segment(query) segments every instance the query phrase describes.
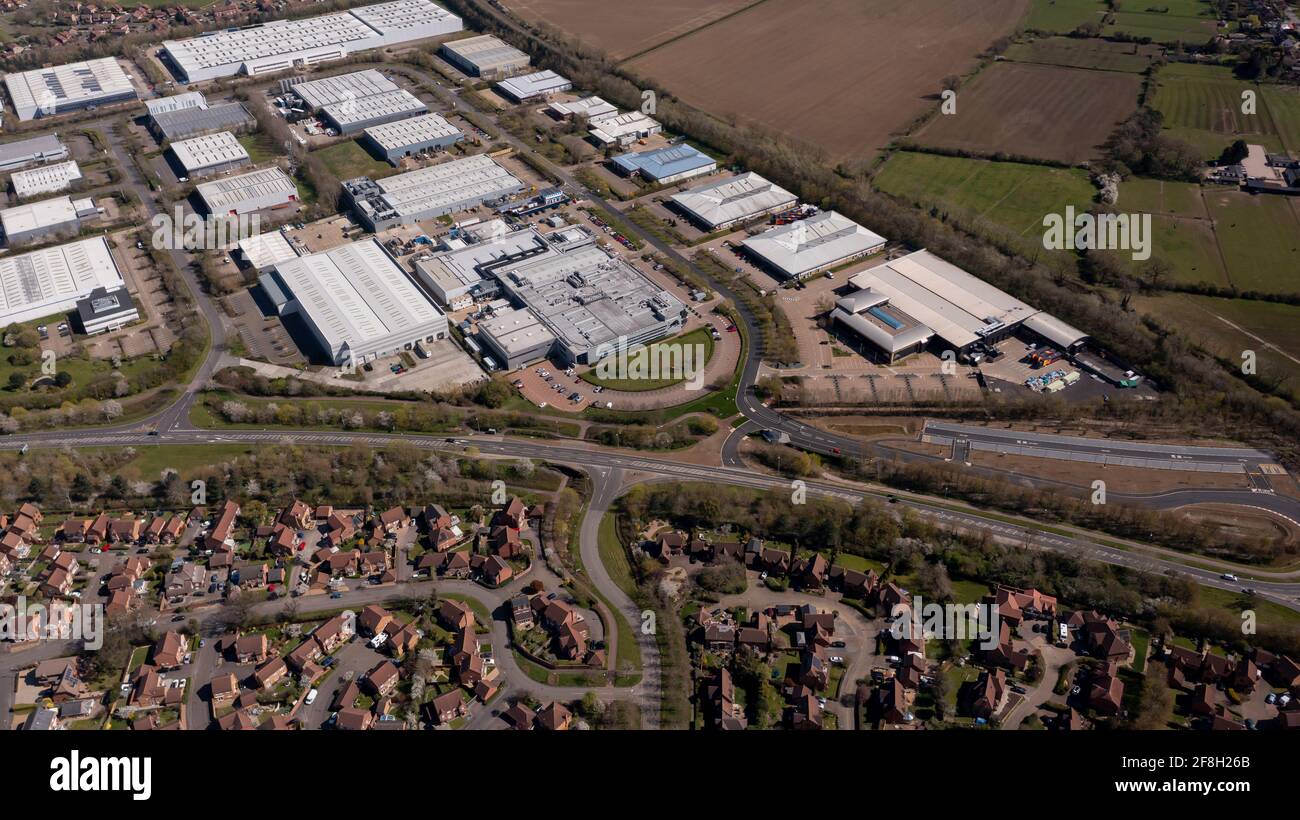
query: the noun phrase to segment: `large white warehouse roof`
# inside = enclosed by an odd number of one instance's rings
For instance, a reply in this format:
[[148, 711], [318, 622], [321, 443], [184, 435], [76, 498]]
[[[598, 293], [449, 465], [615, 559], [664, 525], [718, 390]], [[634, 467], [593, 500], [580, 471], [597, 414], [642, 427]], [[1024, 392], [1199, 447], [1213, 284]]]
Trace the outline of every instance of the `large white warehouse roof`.
[[224, 131], [171, 143], [171, 149], [184, 168], [190, 172], [241, 160], [246, 161], [250, 159], [249, 154], [234, 134], [228, 131]]
[[19, 255], [0, 257], [0, 326], [28, 321], [72, 309], [77, 302], [99, 286], [111, 290], [122, 287], [124, 283], [104, 238], [97, 237]]
[[135, 98], [137, 93], [128, 76], [114, 58], [107, 57], [92, 60], [4, 75], [4, 80], [20, 120], [29, 120], [41, 114], [48, 115], [93, 104]]
[[10, 178], [16, 194], [20, 198], [42, 193], [61, 191], [70, 187], [72, 183], [83, 178], [80, 169], [74, 159], [64, 162], [45, 165], [13, 173]]
[[808, 218], [774, 228], [756, 236], [745, 239], [742, 244], [749, 250], [788, 276], [797, 278], [848, 259], [861, 256], [879, 249], [887, 243], [884, 238], [834, 211], [827, 211]]
[[387, 78], [375, 68], [349, 73], [298, 83], [292, 86], [292, 91], [306, 103], [310, 108], [315, 109], [347, 100], [352, 100], [398, 90], [399, 86]]
[[417, 335], [416, 328], [444, 323], [446, 319], [374, 238], [372, 238], [280, 263], [275, 266], [276, 273], [335, 356], [346, 346], [359, 360], [369, 354], [370, 349], [395, 336]]
[[954, 265], [923, 249], [869, 269], [849, 279], [855, 287], [882, 295], [893, 305], [931, 329], [954, 348], [961, 349], [998, 330], [1024, 321], [1039, 311]]
[[408, 146], [459, 135], [461, 132], [440, 115], [435, 113], [430, 113], [389, 123], [369, 127], [364, 131], [377, 145], [386, 150], [397, 150]]
[[233, 210], [244, 210], [239, 207], [247, 202], [284, 201], [297, 197], [296, 184], [279, 168], [274, 166], [198, 185], [196, 190], [212, 214], [226, 214]]
[[388, 203], [401, 214], [416, 214], [449, 206], [456, 203], [470, 200], [522, 184], [510, 172], [486, 155], [481, 154], [377, 180], [376, 184], [383, 193]]
[[449, 34], [463, 29], [461, 18], [426, 0], [395, 0], [336, 13], [296, 20], [275, 21], [259, 26], [217, 32], [183, 40], [164, 42], [163, 48], [186, 79], [195, 82], [243, 73], [251, 75], [291, 68], [295, 61], [311, 63], [340, 58], [358, 51]]
[[707, 225], [720, 226], [746, 220], [797, 203], [797, 196], [753, 172], [748, 172], [734, 177], [706, 184], [673, 196], [672, 201]]

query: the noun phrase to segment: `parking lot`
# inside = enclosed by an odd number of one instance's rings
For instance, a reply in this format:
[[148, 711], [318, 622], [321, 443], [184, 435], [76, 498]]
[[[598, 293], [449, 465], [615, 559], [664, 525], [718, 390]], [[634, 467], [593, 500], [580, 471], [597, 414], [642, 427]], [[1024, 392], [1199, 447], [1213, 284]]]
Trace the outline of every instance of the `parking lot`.
[[301, 360], [302, 356], [278, 318], [264, 315], [249, 290], [243, 290], [225, 298], [224, 305], [250, 357], [265, 360], [272, 363], [287, 364]]

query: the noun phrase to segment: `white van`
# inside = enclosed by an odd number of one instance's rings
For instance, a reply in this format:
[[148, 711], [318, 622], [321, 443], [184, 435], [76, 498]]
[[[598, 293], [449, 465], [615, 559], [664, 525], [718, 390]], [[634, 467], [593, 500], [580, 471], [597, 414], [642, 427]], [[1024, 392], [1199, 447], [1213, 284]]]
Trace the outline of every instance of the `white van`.
[[304, 703], [309, 706], [313, 704], [318, 695], [318, 691], [316, 688], [312, 688], [308, 693], [305, 699]]

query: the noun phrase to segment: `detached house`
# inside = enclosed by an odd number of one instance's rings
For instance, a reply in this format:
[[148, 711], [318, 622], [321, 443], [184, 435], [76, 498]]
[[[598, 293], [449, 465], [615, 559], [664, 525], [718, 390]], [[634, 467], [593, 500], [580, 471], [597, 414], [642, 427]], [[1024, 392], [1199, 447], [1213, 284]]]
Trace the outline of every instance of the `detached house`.
[[241, 664], [252, 663], [260, 663], [268, 658], [269, 647], [266, 635], [261, 633], [242, 636], [234, 642], [234, 653], [236, 661]]
[[368, 672], [364, 680], [368, 687], [376, 696], [383, 697], [388, 695], [396, 686], [399, 681], [399, 671], [396, 665], [387, 659], [379, 663]]
[[227, 545], [234, 546], [233, 535], [234, 529], [241, 507], [233, 501], [228, 500], [224, 503], [221, 511], [211, 530], [205, 538], [204, 543], [205, 548], [216, 551]]
[[1094, 677], [1090, 683], [1088, 697], [1089, 706], [1099, 714], [1110, 716], [1117, 715], [1121, 709], [1124, 690], [1123, 680], [1119, 678], [1115, 664], [1110, 662], [1104, 672]]
[[493, 519], [493, 523], [512, 527], [521, 530], [527, 528], [527, 506], [517, 497], [512, 497], [503, 509], [497, 512]]
[[431, 703], [431, 710], [438, 723], [448, 723], [465, 714], [467, 709], [461, 697], [459, 690], [452, 690], [434, 699]]
[[183, 635], [174, 631], [167, 631], [158, 641], [153, 648], [152, 663], [157, 668], [164, 671], [178, 668], [183, 665], [185, 655], [187, 651], [187, 641]]
[[440, 602], [438, 613], [439, 621], [448, 629], [452, 631], [473, 631], [475, 624], [474, 613], [467, 605], [452, 599], [445, 599]]

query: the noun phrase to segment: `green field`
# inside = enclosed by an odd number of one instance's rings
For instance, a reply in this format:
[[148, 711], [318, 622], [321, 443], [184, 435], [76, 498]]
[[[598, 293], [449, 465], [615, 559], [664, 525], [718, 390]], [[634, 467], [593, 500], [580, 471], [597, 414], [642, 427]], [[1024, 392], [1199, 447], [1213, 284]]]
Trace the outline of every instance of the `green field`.
[[396, 169], [387, 163], [374, 158], [355, 141], [349, 140], [316, 151], [313, 155], [320, 159], [333, 174], [341, 180], [346, 180], [364, 176], [375, 178], [396, 174]]
[[1293, 272], [1300, 263], [1300, 203], [1281, 196], [1253, 195], [1230, 189], [1144, 179], [1130, 179], [1121, 184], [1118, 208], [1124, 212], [1153, 214], [1153, 257], [1169, 262], [1171, 283], [1186, 284], [1205, 283], [1247, 291], [1286, 293], [1300, 291]]
[[1122, 210], [1195, 218], [1207, 218], [1208, 214], [1198, 185], [1193, 184], [1133, 177], [1121, 183], [1118, 205]]
[[284, 153], [267, 135], [261, 133], [241, 135], [238, 140], [248, 153], [253, 164], [261, 164], [269, 161], [275, 157]]
[[1258, 301], [1175, 294], [1164, 296], [1139, 298], [1137, 308], [1140, 312], [1153, 316], [1163, 325], [1174, 328], [1217, 357], [1234, 364], [1242, 361], [1242, 351], [1251, 350], [1256, 353], [1256, 373], [1262, 380], [1300, 401], [1300, 306]]
[[1148, 38], [1157, 43], [1170, 43], [1185, 42], [1189, 44], [1198, 45], [1208, 42], [1218, 31], [1216, 18], [1212, 17], [1209, 4], [1198, 0], [1162, 0], [1162, 6], [1151, 6], [1147, 9], [1168, 8], [1165, 13], [1148, 10], [1135, 12], [1122, 10], [1113, 13], [1111, 17], [1112, 22], [1103, 27], [1102, 34], [1106, 36], [1121, 33], [1137, 38]]
[[[714, 342], [710, 333], [702, 327], [674, 338], [653, 343], [635, 350], [630, 356], [621, 354], [608, 360], [617, 373], [629, 372], [626, 368], [644, 367], [649, 371], [650, 363], [656, 360], [663, 362], [662, 351], [678, 345], [689, 346], [695, 351], [697, 345], [703, 347], [704, 363], [693, 359], [692, 368], [697, 371], [712, 358]], [[665, 388], [683, 382], [683, 378], [667, 376], [652, 378], [600, 378], [597, 369], [581, 374], [582, 379], [590, 384], [602, 386], [607, 389], [629, 392], [640, 392]]]
[[1246, 194], [1242, 191], [1206, 191], [1206, 201], [1215, 225], [1215, 233], [1227, 264], [1227, 272], [1233, 286], [1241, 290], [1292, 293], [1300, 290], [1296, 272], [1300, 267], [1300, 203], [1288, 197]]
[[[135, 454], [118, 467], [124, 477], [129, 479], [154, 481], [160, 478], [164, 470], [175, 470], [182, 479], [203, 477], [209, 467], [255, 452], [255, 448], [245, 444], [201, 444], [197, 445], [165, 445], [139, 446], [134, 448]], [[112, 449], [116, 453], [121, 453], [121, 449]]]
[[982, 221], [981, 230], [991, 233], [1000, 233], [1022, 243], [1037, 244], [1042, 233], [1044, 214], [1064, 212], [1066, 205], [1072, 205], [1080, 212], [1087, 211], [1095, 190], [1084, 171], [1010, 162], [1000, 162], [909, 152], [897, 152], [883, 165], [874, 180], [878, 189], [925, 207], [937, 206], [956, 216]]
[[[1197, 147], [1206, 158], [1216, 157], [1236, 138], [1263, 145], [1270, 150], [1300, 150], [1300, 92], [1273, 86], [1258, 86], [1235, 78], [1228, 67], [1182, 64], [1171, 64], [1159, 70], [1157, 88], [1151, 104], [1164, 115], [1166, 128], [1170, 134]], [[1256, 91], [1256, 114], [1242, 114], [1242, 93], [1247, 90]]]
[[1128, 7], [1121, 3], [1118, 11], [1110, 12], [1105, 0], [1033, 0], [1024, 24], [1025, 29], [1066, 34], [1091, 23], [1101, 26], [1100, 33], [1105, 36], [1124, 34], [1134, 38], [1149, 38], [1156, 43], [1174, 43], [1180, 41], [1198, 45], [1208, 41], [1218, 32], [1210, 4], [1202, 0], [1160, 0], [1159, 4]]
[[1012, 44], [1003, 54], [1009, 60], [1079, 68], [1137, 73], [1145, 71], [1160, 49], [1156, 46], [1114, 42], [1094, 38], [1046, 37], [1028, 42]]
[[1031, 7], [1024, 24], [1026, 29], [1062, 33], [1068, 33], [1087, 23], [1100, 23], [1103, 14], [1107, 7], [1103, 0], [1033, 0]]

